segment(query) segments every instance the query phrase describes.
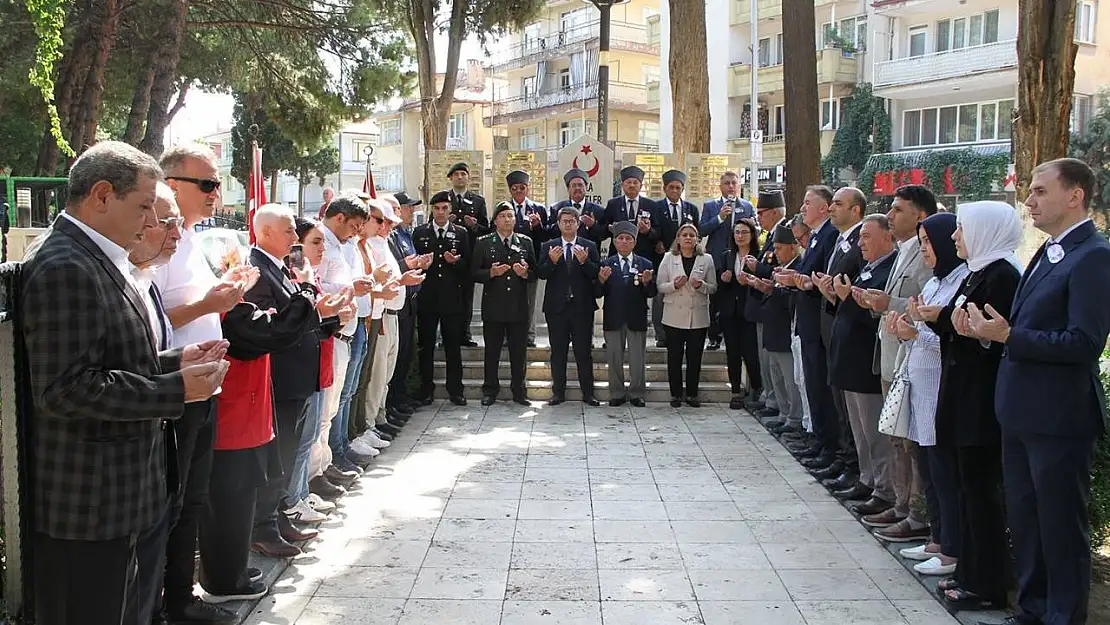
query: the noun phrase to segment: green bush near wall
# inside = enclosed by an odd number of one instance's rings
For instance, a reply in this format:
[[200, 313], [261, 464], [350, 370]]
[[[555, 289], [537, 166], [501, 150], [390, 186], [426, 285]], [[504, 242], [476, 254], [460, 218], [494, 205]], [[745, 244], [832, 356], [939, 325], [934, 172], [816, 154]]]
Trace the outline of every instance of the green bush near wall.
[[[1092, 470], [1092, 479], [1091, 500], [1089, 506], [1089, 513], [1092, 531], [1092, 550], [1097, 551], [1104, 546], [1110, 546], [1110, 431], [1102, 436], [1098, 442]], [[1104, 366], [1101, 377], [1106, 394], [1110, 398], [1110, 371]], [[1110, 348], [1103, 355], [1104, 362], [1110, 362]]]

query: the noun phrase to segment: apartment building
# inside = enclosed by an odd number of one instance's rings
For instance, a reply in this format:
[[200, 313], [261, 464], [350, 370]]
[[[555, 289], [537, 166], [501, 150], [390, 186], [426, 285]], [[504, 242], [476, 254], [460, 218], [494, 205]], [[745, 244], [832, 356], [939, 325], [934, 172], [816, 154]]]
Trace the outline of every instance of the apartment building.
[[[557, 193], [557, 151], [583, 134], [596, 136], [600, 13], [593, 5], [576, 0], [551, 0], [533, 23], [509, 35], [503, 46], [488, 58], [486, 70], [493, 79], [493, 101], [485, 110], [484, 124], [495, 132], [494, 147], [501, 150], [547, 150], [552, 193]], [[612, 7], [609, 64], [608, 137], [618, 158], [625, 151], [657, 151], [659, 139], [660, 23], [659, 0], [632, 0]]]

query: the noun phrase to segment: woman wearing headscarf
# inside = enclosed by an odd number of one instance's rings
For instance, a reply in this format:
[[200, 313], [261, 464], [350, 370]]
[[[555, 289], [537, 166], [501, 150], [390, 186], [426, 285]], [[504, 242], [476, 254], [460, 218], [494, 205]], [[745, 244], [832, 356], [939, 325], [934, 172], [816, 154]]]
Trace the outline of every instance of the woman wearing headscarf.
[[[930, 540], [926, 545], [901, 550], [903, 557], [924, 561], [938, 560], [941, 565], [954, 566], [958, 552], [955, 525], [950, 529], [947, 540], [937, 495], [929, 470], [930, 451], [936, 443], [935, 418], [941, 379], [942, 354], [940, 337], [925, 322], [912, 320], [908, 315], [891, 312], [886, 315], [886, 331], [910, 343], [906, 355], [906, 375], [910, 381], [909, 390], [910, 414], [908, 438], [918, 444], [917, 467], [923, 486], [929, 518]], [[957, 228], [956, 216], [950, 213], [938, 213], [922, 221], [917, 228], [924, 261], [934, 275], [925, 285], [919, 299], [913, 302], [918, 311], [939, 310], [954, 299], [969, 271], [965, 262], [959, 257], [952, 237]], [[893, 526], [876, 532], [879, 537], [888, 540], [906, 530], [921, 529], [911, 517]]]

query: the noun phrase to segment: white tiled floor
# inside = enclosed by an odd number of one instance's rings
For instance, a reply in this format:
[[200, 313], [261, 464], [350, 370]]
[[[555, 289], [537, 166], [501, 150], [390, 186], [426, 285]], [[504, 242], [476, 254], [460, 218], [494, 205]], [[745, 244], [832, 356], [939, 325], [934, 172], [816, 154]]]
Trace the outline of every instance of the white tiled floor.
[[957, 624], [902, 565], [890, 555], [749, 416], [714, 405], [695, 410], [656, 405], [645, 408], [584, 408], [576, 403], [529, 409], [502, 403], [491, 408], [439, 406], [420, 411], [347, 498], [305, 555], [297, 558], [246, 622], [251, 625], [935, 625]]

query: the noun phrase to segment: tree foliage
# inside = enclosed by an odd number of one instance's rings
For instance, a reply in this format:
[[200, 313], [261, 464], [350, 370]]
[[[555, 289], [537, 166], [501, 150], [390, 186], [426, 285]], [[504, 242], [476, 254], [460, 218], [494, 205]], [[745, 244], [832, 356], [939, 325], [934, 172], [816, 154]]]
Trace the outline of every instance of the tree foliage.
[[54, 101], [54, 85], [53, 76], [55, 63], [62, 57], [63, 35], [66, 12], [65, 8], [66, 0], [26, 0], [26, 8], [32, 20], [37, 40], [34, 64], [30, 69], [28, 77], [30, 84], [38, 88], [46, 105], [49, 132], [62, 150], [71, 156], [73, 152], [63, 135], [58, 111]]
[[840, 187], [840, 170], [847, 168], [857, 174], [861, 173], [873, 153], [889, 152], [891, 145], [891, 122], [885, 106], [885, 99], [874, 97], [870, 83], [861, 83], [854, 88], [852, 93], [841, 101], [844, 113], [839, 127], [836, 132], [830, 152], [822, 160], [821, 164], [824, 182], [835, 187]]
[[1104, 231], [1110, 232], [1110, 89], [1104, 89], [1099, 95], [1100, 104], [1097, 110], [1088, 120], [1081, 134], [1072, 134], [1069, 147], [1069, 156], [1083, 160], [1094, 170], [1097, 180], [1097, 194], [1092, 200], [1092, 207], [1100, 217]]

